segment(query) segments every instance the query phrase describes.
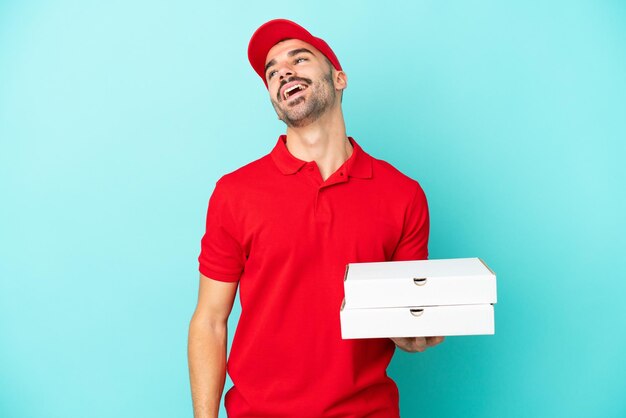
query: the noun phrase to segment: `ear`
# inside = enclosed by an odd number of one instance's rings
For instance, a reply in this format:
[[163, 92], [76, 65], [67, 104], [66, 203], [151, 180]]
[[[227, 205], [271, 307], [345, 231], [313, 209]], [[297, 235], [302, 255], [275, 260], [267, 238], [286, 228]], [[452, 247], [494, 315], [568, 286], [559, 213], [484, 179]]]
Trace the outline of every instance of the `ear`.
[[334, 81], [334, 86], [336, 90], [343, 90], [347, 88], [347, 76], [345, 72], [343, 71], [337, 71], [335, 72]]

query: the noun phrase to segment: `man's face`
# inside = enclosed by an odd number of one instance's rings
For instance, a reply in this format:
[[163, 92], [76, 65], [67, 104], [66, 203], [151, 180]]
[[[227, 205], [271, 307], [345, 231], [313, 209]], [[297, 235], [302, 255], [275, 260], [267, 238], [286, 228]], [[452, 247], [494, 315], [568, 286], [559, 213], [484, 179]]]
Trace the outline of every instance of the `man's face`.
[[315, 48], [309, 44], [296, 39], [290, 39], [276, 44], [268, 53], [266, 60], [266, 76], [271, 102], [280, 119], [284, 121], [289, 127], [300, 127], [308, 125], [316, 120], [336, 103], [336, 93], [333, 81], [333, 71], [332, 67], [322, 54]]

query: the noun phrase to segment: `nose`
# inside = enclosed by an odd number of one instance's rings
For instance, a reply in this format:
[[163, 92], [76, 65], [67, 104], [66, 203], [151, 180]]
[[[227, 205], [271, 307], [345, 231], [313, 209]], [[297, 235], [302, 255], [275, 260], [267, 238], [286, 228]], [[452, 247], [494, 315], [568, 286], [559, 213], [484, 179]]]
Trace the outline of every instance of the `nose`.
[[294, 71], [293, 70], [289, 65], [282, 65], [278, 70], [279, 80], [283, 80], [283, 79], [294, 75]]

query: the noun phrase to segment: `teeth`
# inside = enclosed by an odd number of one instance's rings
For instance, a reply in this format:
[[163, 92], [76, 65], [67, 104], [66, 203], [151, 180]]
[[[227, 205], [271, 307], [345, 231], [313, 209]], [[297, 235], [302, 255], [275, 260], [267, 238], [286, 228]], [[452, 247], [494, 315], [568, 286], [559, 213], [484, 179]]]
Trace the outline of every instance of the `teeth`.
[[289, 93], [296, 89], [304, 89], [303, 85], [297, 84], [284, 91], [284, 99], [287, 99]]

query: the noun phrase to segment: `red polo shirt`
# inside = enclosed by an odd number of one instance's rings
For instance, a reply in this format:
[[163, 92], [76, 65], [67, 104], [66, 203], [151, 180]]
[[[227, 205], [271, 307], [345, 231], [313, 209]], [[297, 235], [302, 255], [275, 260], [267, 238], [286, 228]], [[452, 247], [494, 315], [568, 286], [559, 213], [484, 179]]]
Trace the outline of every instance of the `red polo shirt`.
[[371, 157], [350, 137], [354, 150], [348, 160], [324, 182], [315, 162], [301, 161], [290, 154], [285, 143], [287, 137], [281, 136], [271, 153], [221, 178], [217, 183], [209, 203], [205, 233], [199, 258], [201, 274], [215, 280], [233, 282], [239, 280], [241, 311], [228, 362], [227, 370], [235, 386], [226, 393], [225, 404], [229, 417], [299, 417], [399, 417], [397, 386], [385, 373], [396, 346], [388, 339], [341, 340], [339, 313], [343, 297], [343, 279], [347, 263], [418, 259], [427, 259], [429, 222], [426, 198], [419, 184], [385, 162]]

